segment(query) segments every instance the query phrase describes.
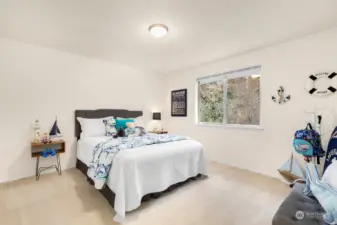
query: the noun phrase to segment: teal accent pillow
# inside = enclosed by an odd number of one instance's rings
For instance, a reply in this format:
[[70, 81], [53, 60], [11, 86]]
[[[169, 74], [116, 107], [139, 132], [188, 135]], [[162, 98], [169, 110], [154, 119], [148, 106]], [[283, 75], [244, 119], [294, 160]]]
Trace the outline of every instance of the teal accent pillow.
[[116, 129], [119, 130], [121, 128], [125, 129], [127, 128], [126, 124], [129, 122], [134, 122], [134, 119], [117, 119], [115, 120], [116, 122]]
[[310, 186], [310, 188], [312, 192], [315, 197], [319, 202], [325, 211], [326, 213], [323, 217], [324, 221], [328, 224], [337, 224], [337, 190], [335, 190], [331, 187], [328, 185], [323, 183], [318, 180], [315, 181], [317, 182], [312, 182]]

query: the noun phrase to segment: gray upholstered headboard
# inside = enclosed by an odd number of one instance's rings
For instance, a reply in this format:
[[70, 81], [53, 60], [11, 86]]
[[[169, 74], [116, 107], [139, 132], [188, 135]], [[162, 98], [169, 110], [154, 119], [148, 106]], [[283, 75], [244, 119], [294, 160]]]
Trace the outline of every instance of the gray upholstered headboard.
[[143, 111], [132, 111], [120, 109], [99, 109], [97, 110], [75, 110], [75, 137], [80, 138], [81, 131], [81, 127], [80, 124], [76, 118], [78, 117], [87, 118], [100, 118], [112, 116], [116, 117], [133, 118], [139, 117], [143, 115]]

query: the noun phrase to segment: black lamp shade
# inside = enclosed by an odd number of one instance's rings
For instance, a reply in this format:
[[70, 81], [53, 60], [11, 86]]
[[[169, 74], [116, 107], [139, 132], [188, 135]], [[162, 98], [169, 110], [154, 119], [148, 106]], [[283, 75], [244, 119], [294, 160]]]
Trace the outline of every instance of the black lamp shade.
[[161, 120], [161, 113], [159, 112], [154, 112], [153, 115], [153, 120]]

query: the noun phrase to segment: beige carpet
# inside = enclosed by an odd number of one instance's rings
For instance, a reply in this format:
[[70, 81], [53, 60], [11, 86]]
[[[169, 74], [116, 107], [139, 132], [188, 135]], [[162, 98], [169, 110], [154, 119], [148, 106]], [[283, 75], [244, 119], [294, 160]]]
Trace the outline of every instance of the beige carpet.
[[[145, 203], [138, 209], [128, 214], [125, 224], [138, 225], [233, 225], [239, 224], [244, 225], [270, 225], [273, 215], [280, 204], [290, 191], [288, 186], [277, 180], [242, 170], [215, 163], [209, 163], [209, 179], [191, 182], [159, 198]], [[87, 183], [85, 177], [76, 169], [64, 171], [62, 177], [55, 174], [42, 175], [40, 181], [36, 182], [34, 177], [1, 185], [0, 196], [0, 225], [102, 225], [115, 224], [112, 219], [114, 215], [114, 211], [99, 192]]]

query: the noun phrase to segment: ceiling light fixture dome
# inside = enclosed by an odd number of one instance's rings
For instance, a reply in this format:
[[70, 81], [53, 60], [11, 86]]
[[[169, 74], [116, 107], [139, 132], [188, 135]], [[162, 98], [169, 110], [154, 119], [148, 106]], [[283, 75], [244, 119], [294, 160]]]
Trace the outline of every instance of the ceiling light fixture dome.
[[255, 74], [251, 75], [252, 78], [255, 79], [260, 77], [260, 74]]
[[157, 38], [160, 38], [166, 36], [168, 32], [168, 27], [166, 25], [162, 24], [152, 24], [149, 28], [149, 33], [150, 31], [151, 35]]

